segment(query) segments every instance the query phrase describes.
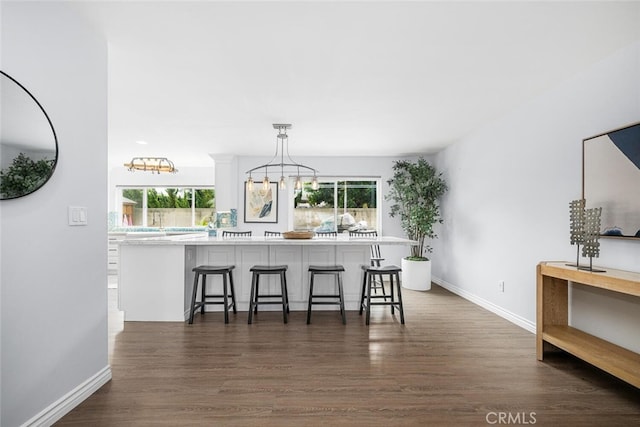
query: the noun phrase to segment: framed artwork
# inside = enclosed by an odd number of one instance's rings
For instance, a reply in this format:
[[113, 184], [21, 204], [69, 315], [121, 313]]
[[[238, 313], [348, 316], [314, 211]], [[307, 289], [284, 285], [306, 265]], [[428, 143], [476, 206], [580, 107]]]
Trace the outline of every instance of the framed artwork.
[[278, 190], [277, 183], [270, 183], [268, 191], [264, 189], [262, 183], [255, 183], [253, 189], [249, 190], [245, 181], [244, 223], [278, 223]]
[[586, 201], [586, 208], [602, 208], [600, 235], [610, 237], [637, 239], [640, 237], [640, 122], [632, 125], [595, 136], [583, 140], [583, 197]]

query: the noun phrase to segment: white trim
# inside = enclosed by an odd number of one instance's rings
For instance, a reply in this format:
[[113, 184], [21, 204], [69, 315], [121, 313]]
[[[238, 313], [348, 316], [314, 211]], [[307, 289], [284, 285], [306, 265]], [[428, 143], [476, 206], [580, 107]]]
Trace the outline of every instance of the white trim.
[[433, 282], [455, 294], [499, 316], [532, 333], [536, 334], [536, 324], [516, 314], [506, 310], [499, 306], [489, 301], [468, 292], [437, 277], [432, 277]]
[[26, 422], [21, 426], [50, 426], [60, 419], [89, 397], [101, 387], [112, 379], [111, 367], [108, 365], [97, 373], [63, 396]]

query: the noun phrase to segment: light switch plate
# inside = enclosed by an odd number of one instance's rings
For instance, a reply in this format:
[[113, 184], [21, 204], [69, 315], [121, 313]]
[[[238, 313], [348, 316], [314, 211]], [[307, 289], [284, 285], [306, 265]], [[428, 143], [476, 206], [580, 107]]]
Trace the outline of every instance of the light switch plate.
[[87, 208], [78, 206], [69, 206], [68, 211], [68, 222], [70, 226], [76, 226], [87, 225], [88, 221], [87, 220]]

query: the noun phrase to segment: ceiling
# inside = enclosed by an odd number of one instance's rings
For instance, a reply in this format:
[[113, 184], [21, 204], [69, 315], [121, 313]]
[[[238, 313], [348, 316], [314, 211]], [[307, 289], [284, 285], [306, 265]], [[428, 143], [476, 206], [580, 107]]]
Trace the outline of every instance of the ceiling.
[[[442, 1], [382, 2], [283, 1], [237, 2], [199, 1], [87, 2], [73, 3], [107, 38], [109, 49], [109, 165], [120, 167], [133, 156], [157, 155], [170, 158], [179, 167], [212, 165], [210, 153], [231, 153], [239, 155], [273, 155], [276, 138], [272, 123], [293, 123], [289, 139], [292, 158], [305, 155], [397, 155], [435, 152], [473, 132], [621, 48], [640, 39], [640, 2], [446, 2]], [[142, 139], [147, 145], [135, 144]]]

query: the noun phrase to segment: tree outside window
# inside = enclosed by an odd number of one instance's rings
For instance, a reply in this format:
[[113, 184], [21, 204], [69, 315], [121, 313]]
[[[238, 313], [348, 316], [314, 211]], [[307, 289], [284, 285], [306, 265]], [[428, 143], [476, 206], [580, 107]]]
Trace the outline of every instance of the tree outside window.
[[211, 188], [157, 187], [152, 188], [128, 188], [122, 189], [122, 209], [123, 215], [122, 224], [126, 226], [173, 227], [189, 227], [207, 225], [215, 211], [215, 190]]

